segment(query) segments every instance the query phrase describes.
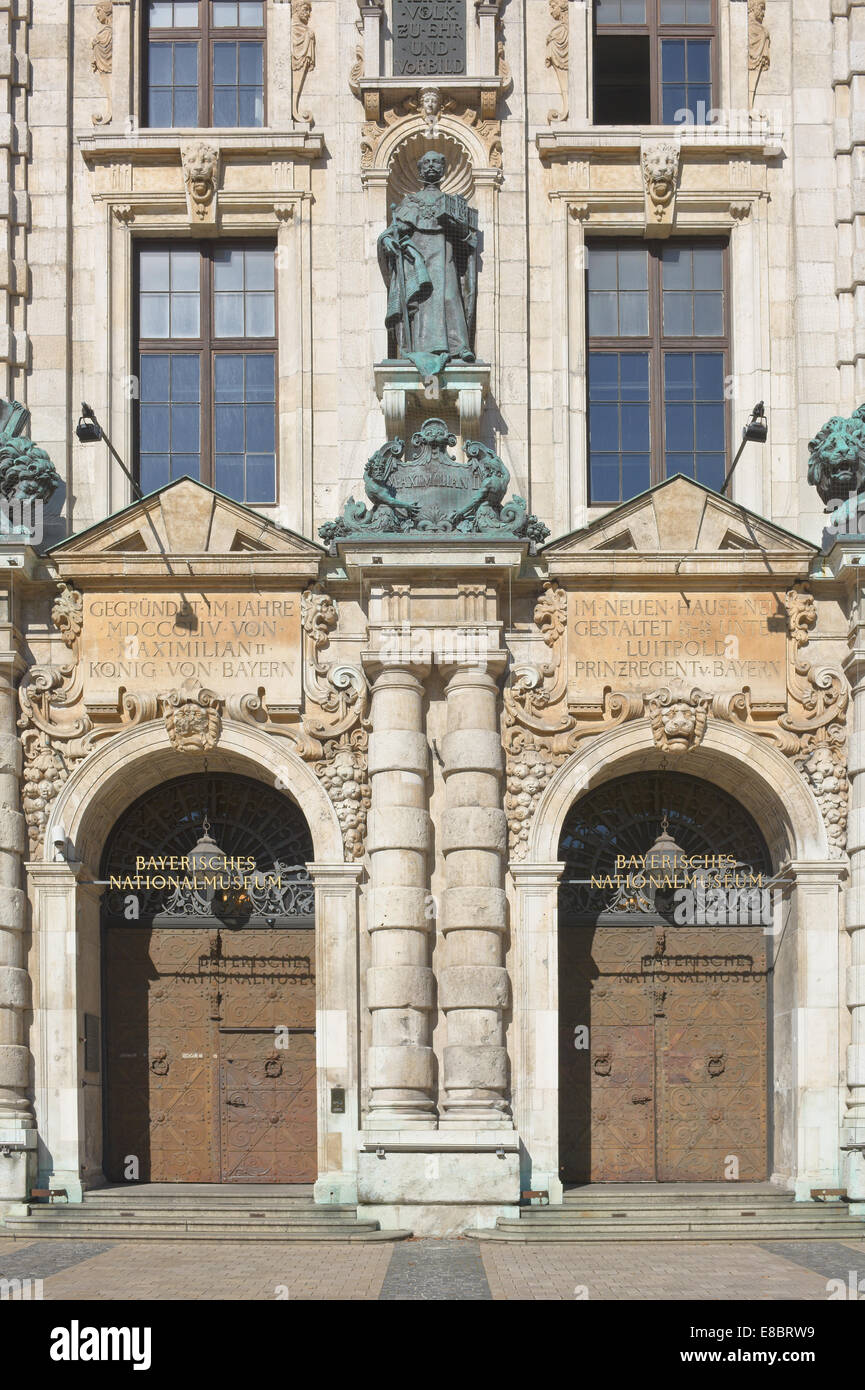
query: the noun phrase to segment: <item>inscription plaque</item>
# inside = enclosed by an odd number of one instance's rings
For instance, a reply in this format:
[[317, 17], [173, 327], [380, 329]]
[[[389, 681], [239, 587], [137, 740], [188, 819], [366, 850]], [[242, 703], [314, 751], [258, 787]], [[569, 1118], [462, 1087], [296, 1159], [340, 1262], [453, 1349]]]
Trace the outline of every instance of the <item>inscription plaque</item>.
[[222, 696], [258, 691], [263, 686], [272, 702], [299, 706], [301, 695], [300, 597], [295, 594], [212, 591], [207, 594], [188, 590], [182, 592], [85, 594], [82, 652], [89, 702], [113, 701], [119, 688], [159, 693], [177, 688], [190, 679]]
[[786, 702], [786, 620], [782, 596], [773, 592], [730, 593], [670, 592], [612, 593], [608, 591], [573, 591], [569, 596], [569, 686], [574, 701], [600, 704], [605, 690], [646, 691], [671, 684], [701, 687], [714, 694], [731, 694], [749, 688], [754, 703], [782, 707]]
[[464, 74], [466, 69], [466, 0], [393, 0], [393, 76], [419, 77]]

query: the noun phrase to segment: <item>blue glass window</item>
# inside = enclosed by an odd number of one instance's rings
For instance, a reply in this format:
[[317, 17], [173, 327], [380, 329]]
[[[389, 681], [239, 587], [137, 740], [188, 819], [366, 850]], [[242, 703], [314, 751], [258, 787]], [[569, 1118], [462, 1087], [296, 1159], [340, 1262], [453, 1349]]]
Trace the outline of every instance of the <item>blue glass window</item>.
[[145, 122], [151, 127], [262, 127], [264, 123], [264, 55], [266, 8], [264, 0], [148, 0], [146, 11], [146, 39]]
[[718, 15], [717, 0], [596, 0], [593, 9], [593, 120], [596, 125], [627, 126], [693, 124], [707, 124], [713, 107]]
[[137, 254], [139, 350], [138, 470], [142, 491], [149, 492], [185, 474], [200, 479], [233, 498], [254, 506], [276, 502], [276, 392], [275, 247], [266, 243], [228, 245], [218, 242], [170, 247], [140, 243]]
[[592, 504], [618, 503], [647, 489], [651, 481], [651, 446], [649, 364], [649, 353], [608, 353], [592, 352], [589, 356], [589, 411], [590, 497]]
[[678, 472], [717, 490], [726, 476], [728, 423], [725, 250], [719, 243], [672, 240], [658, 243], [597, 240], [587, 246], [589, 494], [592, 506], [621, 503]]
[[147, 494], [177, 478], [186, 475], [197, 479], [200, 475], [200, 431], [201, 415], [200, 360], [198, 353], [144, 353], [140, 363], [140, 433], [139, 437], [140, 485], [143, 493]]
[[214, 360], [215, 432], [214, 437], [215, 483], [216, 490], [252, 505], [271, 503], [276, 500], [275, 455], [275, 356], [271, 354], [219, 354]]
[[711, 59], [711, 41], [707, 39], [666, 38], [661, 40], [661, 122], [665, 124], [680, 124], [684, 122], [706, 125], [712, 104]]

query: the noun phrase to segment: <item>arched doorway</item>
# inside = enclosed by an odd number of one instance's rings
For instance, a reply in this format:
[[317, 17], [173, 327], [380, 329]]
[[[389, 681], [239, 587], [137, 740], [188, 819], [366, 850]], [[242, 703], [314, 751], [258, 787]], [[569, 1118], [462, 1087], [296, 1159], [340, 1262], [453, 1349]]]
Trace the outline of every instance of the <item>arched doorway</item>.
[[559, 895], [559, 1113], [561, 1177], [564, 1182], [765, 1180], [768, 1176], [768, 944], [773, 904], [770, 855], [756, 822], [732, 796], [715, 786], [685, 774], [657, 771], [609, 780], [574, 803], [564, 823], [558, 856], [565, 864]]
[[102, 905], [105, 1042], [105, 1174], [116, 1182], [134, 1176], [150, 1182], [310, 1182], [316, 1178], [316, 1111], [314, 893], [307, 865], [314, 855], [307, 823], [294, 801], [263, 783], [238, 775], [197, 774], [162, 783], [138, 799], [118, 821], [105, 847], [101, 877], [109, 883]]

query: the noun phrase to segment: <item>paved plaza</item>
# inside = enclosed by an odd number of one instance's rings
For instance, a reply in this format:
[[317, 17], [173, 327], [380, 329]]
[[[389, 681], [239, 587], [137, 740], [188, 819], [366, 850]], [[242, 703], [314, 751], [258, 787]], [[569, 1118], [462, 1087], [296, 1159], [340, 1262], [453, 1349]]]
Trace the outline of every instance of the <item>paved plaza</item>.
[[865, 1301], [865, 1241], [706, 1242], [513, 1244], [427, 1239], [377, 1244], [224, 1241], [122, 1241], [20, 1240], [1, 1238], [0, 1279], [40, 1281], [43, 1300], [102, 1300], [509, 1301], [632, 1301], [665, 1300], [831, 1301], [856, 1288]]

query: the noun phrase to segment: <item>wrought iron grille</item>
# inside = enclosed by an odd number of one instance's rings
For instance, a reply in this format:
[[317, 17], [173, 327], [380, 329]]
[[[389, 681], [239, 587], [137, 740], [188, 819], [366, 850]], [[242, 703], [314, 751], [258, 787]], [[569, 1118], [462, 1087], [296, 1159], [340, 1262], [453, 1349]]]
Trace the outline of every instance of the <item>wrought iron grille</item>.
[[742, 878], [749, 874], [771, 876], [771, 862], [766, 843], [754, 819], [733, 797], [716, 786], [685, 774], [661, 772], [622, 777], [606, 783], [574, 803], [568, 815], [559, 842], [559, 859], [565, 863], [559, 898], [561, 921], [633, 920], [638, 914], [644, 922], [650, 914], [666, 922], [672, 918], [672, 894], [658, 894], [652, 901], [640, 900], [639, 892], [631, 894], [593, 885], [591, 880], [616, 875], [616, 858], [643, 859], [665, 832], [686, 855], [730, 856]]
[[[206, 830], [227, 857], [254, 859], [257, 881], [247, 882], [242, 893], [214, 894], [174, 882], [169, 887], [107, 888], [103, 901], [105, 917], [110, 925], [224, 924], [238, 926], [289, 925], [314, 914], [314, 889], [307, 865], [314, 855], [309, 829], [299, 808], [286, 796], [260, 782], [234, 775], [199, 774], [166, 782], [142, 796], [119, 820], [106, 846], [101, 875], [104, 880], [135, 877], [137, 859], [187, 858]], [[126, 910], [130, 893], [138, 896], [138, 917], [129, 918]], [[184, 873], [173, 870], [173, 879], [183, 879]], [[149, 869], [150, 878], [159, 875], [159, 870]]]

